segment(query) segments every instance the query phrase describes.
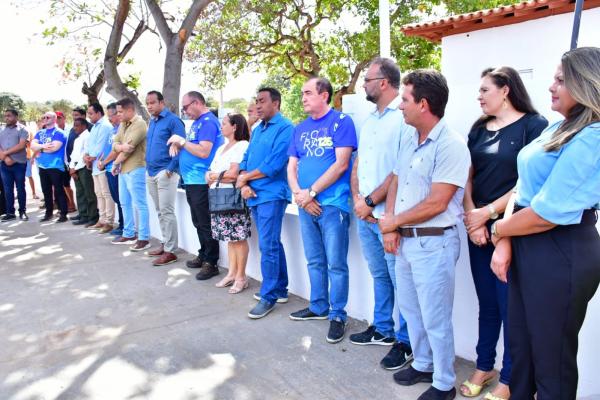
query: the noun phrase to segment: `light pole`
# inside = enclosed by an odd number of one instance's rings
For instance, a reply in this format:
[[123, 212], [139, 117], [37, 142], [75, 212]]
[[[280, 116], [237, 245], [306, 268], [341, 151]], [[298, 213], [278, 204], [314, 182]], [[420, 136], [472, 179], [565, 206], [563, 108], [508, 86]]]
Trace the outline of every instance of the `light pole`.
[[578, 47], [578, 40], [580, 24], [581, 17], [583, 5], [584, 0], [576, 0], [574, 15], [573, 29], [572, 33], [570, 49], [574, 49]]

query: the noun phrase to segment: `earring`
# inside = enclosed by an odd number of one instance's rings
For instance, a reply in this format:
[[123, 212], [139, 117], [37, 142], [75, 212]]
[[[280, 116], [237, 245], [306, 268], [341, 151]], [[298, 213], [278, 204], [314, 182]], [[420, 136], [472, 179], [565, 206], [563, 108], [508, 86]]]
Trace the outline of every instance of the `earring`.
[[503, 99], [503, 103], [502, 105], [503, 109], [507, 109], [508, 108], [508, 104], [507, 103], [506, 98]]

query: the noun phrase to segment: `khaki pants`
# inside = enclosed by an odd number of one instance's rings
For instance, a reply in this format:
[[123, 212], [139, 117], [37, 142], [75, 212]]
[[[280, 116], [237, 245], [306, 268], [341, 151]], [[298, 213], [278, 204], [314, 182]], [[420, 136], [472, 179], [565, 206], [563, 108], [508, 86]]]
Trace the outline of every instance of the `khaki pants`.
[[164, 246], [164, 251], [169, 252], [174, 252], [178, 246], [178, 238], [177, 221], [175, 213], [175, 201], [177, 190], [177, 186], [180, 178], [177, 173], [173, 173], [171, 177], [167, 177], [166, 170], [163, 170], [154, 176], [150, 176], [146, 172], [146, 182], [148, 190], [157, 212], [162, 236], [162, 242]]
[[108, 224], [113, 224], [114, 220], [115, 204], [110, 193], [108, 182], [105, 170], [103, 172], [97, 175], [93, 175], [94, 189], [96, 195], [99, 214], [99, 223]]

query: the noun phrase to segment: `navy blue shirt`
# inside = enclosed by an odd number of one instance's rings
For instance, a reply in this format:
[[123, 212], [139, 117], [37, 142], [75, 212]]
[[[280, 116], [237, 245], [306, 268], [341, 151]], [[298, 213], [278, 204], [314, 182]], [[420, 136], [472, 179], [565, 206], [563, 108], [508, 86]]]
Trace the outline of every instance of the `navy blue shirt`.
[[279, 113], [267, 122], [261, 122], [252, 132], [249, 146], [239, 167], [240, 171], [252, 171], [257, 169], [266, 176], [262, 178], [249, 181], [249, 185], [255, 192], [258, 197], [252, 197], [247, 200], [248, 206], [255, 206], [266, 202], [280, 200], [291, 201], [291, 192], [287, 180], [287, 152], [294, 130], [293, 124]]
[[162, 112], [156, 117], [151, 117], [147, 133], [146, 158], [146, 165], [147, 171], [150, 176], [154, 176], [163, 170], [174, 171], [178, 170], [179, 155], [172, 158], [169, 154], [169, 148], [166, 143], [170, 137], [174, 134], [185, 137], [185, 126], [179, 117], [165, 107]]
[[[354, 124], [350, 117], [331, 108], [328, 113], [316, 120], [310, 117], [296, 126], [293, 138], [289, 146], [288, 155], [298, 159], [298, 183], [301, 189], [309, 189], [336, 161], [336, 147], [348, 147], [354, 150], [357, 146], [357, 138]], [[335, 206], [346, 212], [350, 211], [349, 201], [350, 189], [350, 173], [352, 168], [351, 163], [349, 167], [340, 178], [316, 196], [318, 202], [322, 205]]]

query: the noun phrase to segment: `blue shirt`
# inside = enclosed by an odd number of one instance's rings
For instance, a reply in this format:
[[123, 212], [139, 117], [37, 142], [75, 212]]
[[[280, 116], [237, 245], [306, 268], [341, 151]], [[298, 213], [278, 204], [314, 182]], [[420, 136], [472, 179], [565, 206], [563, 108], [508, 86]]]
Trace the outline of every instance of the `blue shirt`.
[[67, 138], [63, 131], [58, 128], [53, 128], [49, 129], [43, 129], [37, 132], [34, 138], [38, 141], [39, 144], [47, 144], [58, 140], [62, 145], [59, 150], [51, 153], [46, 151], [40, 152], [39, 156], [36, 160], [38, 167], [44, 169], [58, 169], [64, 172], [65, 160], [65, 151]]
[[419, 145], [418, 140], [418, 134], [417, 130], [411, 135], [402, 135], [398, 159], [394, 172], [398, 177], [398, 186], [395, 207], [395, 215], [408, 210], [417, 205], [430, 195], [432, 184], [437, 183], [451, 184], [458, 187], [445, 211], [422, 223], [409, 225], [415, 227], [449, 227], [457, 224], [462, 221], [464, 188], [467, 182], [470, 166], [470, 154], [465, 140], [458, 134], [450, 130], [442, 118], [435, 126], [424, 141]]
[[[301, 189], [310, 188], [336, 160], [335, 149], [339, 147], [349, 147], [356, 150], [357, 140], [354, 124], [350, 117], [331, 108], [327, 114], [316, 120], [310, 117], [296, 126], [287, 154], [298, 159], [298, 183]], [[322, 205], [335, 206], [349, 213], [350, 207], [348, 202], [350, 195], [350, 175], [352, 167], [350, 162], [349, 168], [341, 175], [339, 179], [317, 195], [316, 199]]]
[[[114, 137], [115, 137], [118, 131], [119, 125], [115, 126], [113, 126], [113, 130], [111, 136], [110, 134], [106, 145], [104, 149], [103, 150], [104, 158], [108, 157], [112, 150], [114, 141]], [[105, 169], [108, 173], [112, 172], [112, 167], [114, 163], [114, 159], [113, 161], [111, 161], [105, 165]]]
[[249, 181], [249, 185], [255, 192], [257, 197], [248, 198], [247, 205], [254, 206], [270, 201], [283, 200], [291, 201], [291, 192], [288, 185], [286, 168], [288, 159], [287, 152], [294, 130], [292, 123], [278, 113], [267, 122], [261, 122], [252, 132], [249, 146], [240, 165], [240, 171], [252, 171], [257, 169], [266, 176], [262, 178]]
[[560, 225], [580, 224], [583, 211], [594, 207], [600, 200], [600, 123], [591, 124], [585, 127], [557, 151], [546, 152], [543, 147], [550, 140], [552, 135], [559, 127], [562, 120], [549, 127], [536, 139], [522, 149], [517, 158], [518, 175], [516, 203], [521, 206], [526, 207], [530, 206], [539, 216], [548, 221]]
[[162, 112], [156, 117], [151, 117], [147, 133], [146, 160], [147, 171], [150, 176], [156, 176], [161, 170], [178, 171], [179, 155], [172, 158], [169, 154], [169, 148], [166, 143], [170, 137], [174, 134], [185, 137], [185, 127], [181, 119], [165, 107]]
[[218, 119], [213, 113], [209, 111], [194, 121], [186, 136], [186, 140], [192, 143], [197, 144], [203, 141], [208, 141], [214, 143], [208, 158], [200, 158], [183, 148], [180, 153], [179, 158], [179, 167], [184, 184], [206, 184], [205, 174], [208, 170], [217, 150], [223, 142], [223, 138], [220, 132], [220, 125]]
[[85, 151], [89, 156], [97, 158], [93, 163], [92, 175], [98, 175], [104, 172], [99, 170], [97, 165], [99, 157], [103, 159], [109, 155], [105, 153], [109, 139], [112, 135], [114, 128], [107, 119], [103, 117], [93, 125], [89, 135]]
[[[401, 99], [401, 95], [392, 100], [380, 114], [377, 108], [371, 112], [361, 128], [359, 137], [357, 174], [360, 194], [365, 198], [381, 185], [394, 168], [397, 160], [401, 137], [405, 135], [414, 135], [415, 128], [405, 123], [402, 111], [398, 109]], [[376, 205], [372, 213], [375, 218], [380, 218], [385, 210], [385, 201]]]

